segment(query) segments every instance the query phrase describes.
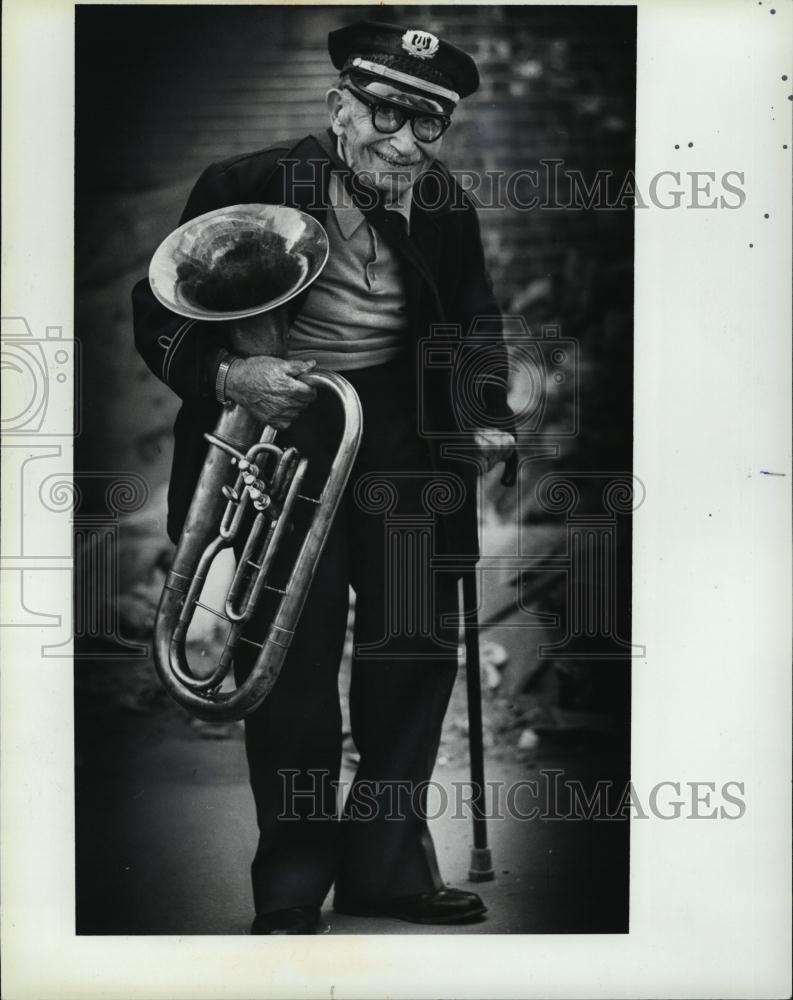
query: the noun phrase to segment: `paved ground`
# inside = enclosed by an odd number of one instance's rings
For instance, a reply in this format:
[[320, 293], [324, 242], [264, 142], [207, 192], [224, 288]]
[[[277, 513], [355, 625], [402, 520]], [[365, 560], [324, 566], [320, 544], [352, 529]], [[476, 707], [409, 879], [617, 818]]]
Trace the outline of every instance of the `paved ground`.
[[[222, 731], [192, 726], [155, 696], [145, 711], [139, 698], [105, 713], [103, 691], [89, 687], [78, 700], [77, 815], [77, 933], [96, 934], [247, 934], [251, 917], [248, 868], [255, 844], [255, 819], [247, 783], [243, 748], [236, 726]], [[498, 933], [623, 932], [627, 930], [627, 828], [625, 822], [495, 819], [489, 824], [496, 880], [474, 886], [467, 882], [471, 834], [470, 819], [454, 819], [448, 812], [431, 823], [444, 878], [451, 884], [479, 891], [490, 908], [486, 918], [475, 924], [453, 927], [427, 927], [390, 920], [336, 916], [327, 900], [324, 911], [330, 934], [427, 933]], [[487, 754], [487, 779], [511, 783], [538, 777], [552, 769], [563, 769], [565, 779], [577, 778], [588, 784], [617, 774], [614, 750], [587, 741], [564, 747], [552, 742], [519, 759], [513, 748], [496, 743]], [[459, 695], [455, 693], [435, 778], [451, 797], [454, 783], [468, 779], [463, 738], [455, 735]], [[103, 685], [114, 687], [113, 668], [103, 668]], [[522, 809], [528, 807], [528, 798], [517, 799]], [[546, 798], [532, 800], [544, 808]]]

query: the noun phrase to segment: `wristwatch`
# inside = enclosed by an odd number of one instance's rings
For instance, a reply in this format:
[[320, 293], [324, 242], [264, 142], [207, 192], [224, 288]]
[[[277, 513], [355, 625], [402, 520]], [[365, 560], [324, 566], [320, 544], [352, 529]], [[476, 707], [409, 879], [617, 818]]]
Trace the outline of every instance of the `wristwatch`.
[[229, 370], [238, 357], [227, 351], [223, 351], [220, 356], [220, 359], [216, 373], [215, 382], [215, 396], [217, 401], [225, 405], [230, 405], [231, 401], [226, 397], [226, 382]]

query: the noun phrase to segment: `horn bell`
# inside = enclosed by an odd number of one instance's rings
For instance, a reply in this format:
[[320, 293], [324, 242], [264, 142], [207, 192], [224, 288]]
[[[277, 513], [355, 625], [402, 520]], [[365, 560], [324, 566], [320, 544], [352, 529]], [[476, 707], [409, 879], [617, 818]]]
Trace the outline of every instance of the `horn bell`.
[[243, 204], [218, 209], [194, 218], [171, 233], [158, 248], [150, 262], [149, 281], [154, 295], [170, 311], [195, 320], [224, 321], [254, 316], [282, 306], [304, 290], [317, 278], [327, 261], [329, 250], [327, 234], [321, 224], [305, 213], [289, 207], [264, 204]]

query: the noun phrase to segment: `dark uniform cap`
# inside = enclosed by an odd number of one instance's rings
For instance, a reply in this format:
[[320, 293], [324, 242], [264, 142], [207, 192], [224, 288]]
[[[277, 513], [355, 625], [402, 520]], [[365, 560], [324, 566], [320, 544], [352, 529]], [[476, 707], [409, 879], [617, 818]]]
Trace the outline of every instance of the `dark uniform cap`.
[[340, 71], [348, 71], [398, 87], [405, 87], [408, 92], [418, 92], [441, 102], [446, 110], [452, 110], [460, 99], [473, 93], [479, 85], [479, 74], [473, 58], [457, 47], [420, 28], [410, 28], [382, 22], [359, 21], [328, 33], [328, 48], [333, 65]]

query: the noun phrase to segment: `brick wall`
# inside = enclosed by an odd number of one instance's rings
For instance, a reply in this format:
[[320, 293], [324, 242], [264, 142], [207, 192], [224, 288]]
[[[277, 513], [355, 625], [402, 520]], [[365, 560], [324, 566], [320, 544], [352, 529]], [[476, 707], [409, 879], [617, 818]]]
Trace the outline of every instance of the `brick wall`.
[[[78, 185], [82, 191], [133, 191], [181, 181], [186, 187], [209, 162], [326, 126], [322, 95], [335, 76], [326, 53], [327, 31], [357, 16], [420, 24], [459, 43], [476, 57], [482, 76], [481, 90], [460, 107], [442, 155], [451, 168], [510, 172], [538, 168], [541, 158], [558, 158], [590, 177], [598, 168], [624, 172], [633, 161], [635, 69], [633, 8], [604, 7], [387, 7], [363, 8], [270, 7], [148, 8], [81, 7], [78, 14]], [[626, 213], [582, 213], [514, 210], [483, 212], [482, 225], [497, 287], [504, 305], [530, 280], [559, 270], [570, 245], [580, 253], [625, 253]]]

